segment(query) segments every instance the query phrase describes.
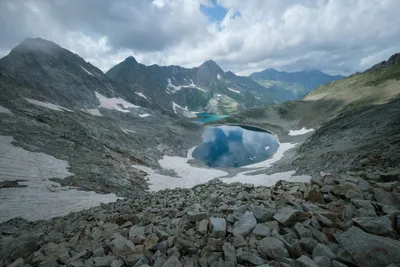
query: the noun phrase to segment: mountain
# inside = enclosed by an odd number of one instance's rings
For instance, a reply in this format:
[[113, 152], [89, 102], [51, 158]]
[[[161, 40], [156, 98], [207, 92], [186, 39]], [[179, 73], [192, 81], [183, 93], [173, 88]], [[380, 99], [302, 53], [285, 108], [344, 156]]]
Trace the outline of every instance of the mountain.
[[124, 61], [113, 67], [106, 74], [107, 76], [119, 82], [130, 85], [140, 86], [146, 90], [144, 93], [152, 97], [158, 105], [163, 105], [162, 101], [169, 100], [169, 108], [177, 107], [181, 110], [183, 109], [193, 111], [210, 111], [224, 113], [231, 113], [246, 107], [261, 105], [262, 101], [256, 95], [266, 89], [247, 77], [243, 77], [237, 76], [231, 72], [224, 72], [214, 61], [209, 60], [197, 67], [189, 69], [177, 66], [160, 66], [156, 65], [146, 66], [137, 62], [133, 57], [128, 57]]
[[[32, 174], [50, 175], [43, 178], [59, 178], [57, 170], [46, 172], [53, 165], [41, 160], [44, 156], [66, 162], [69, 174], [65, 179], [56, 179], [58, 183], [77, 186], [78, 188], [100, 192], [118, 192], [122, 195], [128, 195], [142, 190], [147, 186], [143, 183], [144, 173], [130, 166], [134, 164], [153, 166], [158, 164], [157, 160], [165, 154], [185, 155], [187, 146], [193, 146], [201, 137], [200, 127], [190, 121], [178, 119], [171, 109], [165, 109], [162, 101], [158, 103], [148, 95], [143, 94], [144, 89], [136, 85], [129, 85], [115, 81], [107, 76], [100, 70], [77, 55], [49, 41], [29, 38], [17, 46], [6, 56], [0, 59], [0, 150], [10, 147], [17, 154], [7, 153], [6, 159], [2, 158], [1, 162], [14, 162], [21, 168], [30, 167], [38, 172], [28, 170], [22, 177], [33, 180]], [[16, 178], [24, 169], [16, 173], [14, 164], [0, 165], [0, 181]], [[53, 183], [46, 179], [36, 193], [25, 198], [37, 201], [34, 195], [47, 192], [43, 184]]]
[[317, 70], [310, 70], [295, 72], [283, 72], [272, 69], [265, 69], [264, 71], [252, 73], [249, 77], [256, 81], [263, 86], [274, 92], [274, 98], [281, 102], [284, 101], [299, 99], [312, 90], [324, 84], [344, 78], [340, 75], [332, 76]]

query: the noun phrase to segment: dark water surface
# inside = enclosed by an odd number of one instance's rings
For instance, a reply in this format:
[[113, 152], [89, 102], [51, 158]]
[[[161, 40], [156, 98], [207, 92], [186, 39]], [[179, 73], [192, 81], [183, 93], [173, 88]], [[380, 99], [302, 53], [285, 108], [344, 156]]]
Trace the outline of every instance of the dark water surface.
[[279, 146], [277, 138], [270, 133], [261, 129], [247, 126], [216, 126], [214, 127], [207, 127], [203, 134], [203, 142], [197, 146], [192, 155], [196, 159], [202, 160], [207, 165], [211, 167], [239, 167], [263, 161], [271, 157], [277, 150]]

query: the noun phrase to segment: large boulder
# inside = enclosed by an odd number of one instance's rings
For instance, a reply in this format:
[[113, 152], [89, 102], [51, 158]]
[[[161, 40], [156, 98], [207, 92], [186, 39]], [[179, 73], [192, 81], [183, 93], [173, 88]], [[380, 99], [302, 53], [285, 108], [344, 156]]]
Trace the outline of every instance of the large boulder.
[[390, 235], [395, 232], [394, 231], [392, 224], [393, 224], [391, 219], [386, 216], [382, 216], [384, 217], [361, 217], [353, 218], [353, 222], [366, 232], [377, 235]]
[[276, 238], [272, 237], [266, 237], [261, 240], [260, 241], [257, 248], [259, 252], [264, 258], [268, 257], [277, 260], [283, 259], [289, 257], [289, 254], [285, 247], [283, 242], [280, 240]]
[[210, 218], [210, 223], [212, 232], [212, 236], [215, 238], [221, 238], [225, 236], [226, 232], [226, 222], [224, 218], [217, 218], [214, 217]]
[[400, 242], [396, 240], [384, 237], [369, 234], [356, 227], [352, 227], [337, 237], [340, 247], [346, 251], [356, 265], [366, 267], [385, 267], [392, 263], [400, 266]]
[[256, 219], [253, 214], [253, 212], [248, 211], [244, 213], [239, 220], [235, 222], [234, 226], [232, 231], [234, 235], [241, 234], [239, 235], [245, 236], [249, 235], [254, 228], [256, 227], [257, 223]]

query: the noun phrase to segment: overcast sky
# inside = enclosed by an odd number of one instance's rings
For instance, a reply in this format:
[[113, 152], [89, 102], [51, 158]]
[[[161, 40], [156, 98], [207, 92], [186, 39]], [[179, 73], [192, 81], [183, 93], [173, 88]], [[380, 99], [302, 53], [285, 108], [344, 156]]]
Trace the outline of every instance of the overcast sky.
[[275, 68], [288, 71], [307, 69], [317, 69], [333, 74], [349, 74], [365, 69], [397, 52], [400, 52], [400, 0], [183, 0], [8, 0], [0, 0], [0, 57], [4, 56], [16, 45], [28, 37], [41, 37], [55, 42], [64, 47], [73, 51], [104, 71], [131, 55], [143, 64], [178, 65], [189, 67], [197, 66], [207, 59], [214, 59], [225, 71], [230, 70], [236, 73], [245, 75], [266, 68]]

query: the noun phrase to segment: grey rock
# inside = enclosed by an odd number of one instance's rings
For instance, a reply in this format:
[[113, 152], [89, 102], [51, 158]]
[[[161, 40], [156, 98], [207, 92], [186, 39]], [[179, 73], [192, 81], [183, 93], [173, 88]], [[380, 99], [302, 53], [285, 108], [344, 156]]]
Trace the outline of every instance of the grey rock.
[[111, 250], [114, 254], [122, 254], [131, 253], [133, 252], [135, 247], [133, 243], [125, 238], [118, 234], [117, 234], [113, 240], [109, 243], [109, 246]]
[[173, 256], [172, 256], [166, 260], [162, 266], [163, 267], [182, 267], [182, 265], [178, 258], [179, 257]]
[[91, 256], [96, 257], [101, 257], [105, 256], [105, 253], [103, 248], [102, 247], [93, 251], [93, 255]]
[[307, 218], [311, 217], [311, 213], [307, 212], [300, 211], [289, 207], [284, 207], [280, 209], [279, 209], [277, 213], [274, 215], [274, 219], [280, 223], [284, 226], [289, 226], [297, 222], [306, 220]]
[[330, 248], [323, 244], [319, 243], [314, 247], [314, 248], [312, 252], [312, 257], [314, 258], [319, 256], [323, 256], [327, 257], [332, 260], [332, 259], [336, 259], [336, 255], [335, 254]]
[[149, 262], [149, 260], [144, 256], [143, 256], [135, 263], [136, 264], [132, 266], [134, 267], [138, 267], [147, 266]]
[[311, 231], [307, 229], [304, 225], [300, 223], [296, 223], [294, 226], [293, 230], [294, 230], [298, 237], [300, 239], [304, 237], [305, 238], [310, 237], [311, 239], [312, 235]]
[[317, 267], [331, 267], [331, 261], [328, 257], [322, 256], [318, 256], [313, 258], [314, 262], [319, 266]]
[[333, 186], [331, 192], [336, 195], [345, 197], [348, 191], [350, 191], [350, 190], [361, 194], [362, 192], [356, 184], [348, 182], [342, 182]]
[[326, 235], [322, 232], [312, 227], [309, 228], [312, 233], [314, 237], [319, 243], [328, 244], [329, 242], [329, 241]]
[[237, 265], [237, 257], [235, 249], [230, 243], [226, 242], [225, 242], [223, 246], [223, 250], [225, 262], [225, 266], [228, 267], [236, 267]]
[[243, 247], [247, 245], [247, 242], [243, 236], [239, 234], [238, 234], [233, 238], [232, 245], [236, 248], [238, 248]]
[[93, 257], [93, 263], [95, 267], [107, 267], [111, 266], [111, 263], [115, 260], [115, 256], [110, 255], [112, 256], [97, 257]]
[[377, 235], [390, 235], [395, 232], [392, 226], [392, 221], [386, 216], [382, 216], [384, 217], [363, 217], [353, 218], [353, 222], [363, 230], [369, 233]]
[[199, 233], [203, 234], [203, 235], [207, 233], [208, 229], [208, 222], [209, 224], [208, 220], [201, 220], [199, 223], [198, 229]]
[[262, 224], [257, 224], [252, 233], [256, 236], [259, 237], [264, 237], [272, 235], [270, 230], [266, 225]]
[[280, 227], [278, 222], [276, 221], [269, 221], [264, 224], [271, 230], [275, 230], [274, 229], [278, 231], [280, 230]]
[[301, 238], [299, 241], [300, 244], [303, 250], [311, 254], [313, 250], [318, 243], [315, 239], [311, 238]]
[[241, 234], [239, 235], [245, 236], [249, 235], [254, 228], [255, 228], [257, 224], [256, 219], [253, 214], [252, 212], [248, 211], [244, 213], [239, 220], [235, 222], [234, 226], [232, 231], [234, 235]]
[[51, 260], [48, 260], [39, 264], [39, 267], [57, 267], [59, 266], [58, 262], [54, 259], [49, 259]]
[[289, 256], [289, 254], [285, 247], [283, 242], [280, 240], [276, 238], [272, 237], [266, 237], [261, 240], [260, 241], [257, 248], [259, 252], [264, 258], [269, 257], [275, 260], [280, 260]]
[[264, 262], [264, 260], [258, 256], [253, 254], [249, 252], [246, 252], [240, 249], [240, 250], [237, 251], [237, 258], [239, 263], [247, 263], [247, 262], [257, 266], [263, 264]]
[[210, 219], [210, 223], [211, 227], [212, 235], [214, 238], [221, 238], [225, 236], [226, 232], [226, 222], [224, 218], [219, 218], [211, 217]]
[[23, 258], [19, 258], [12, 263], [13, 264], [8, 265], [8, 267], [23, 267], [25, 264], [25, 262]]
[[387, 205], [395, 205], [395, 202], [392, 196], [392, 194], [380, 188], [373, 188], [374, 195], [377, 202]]
[[340, 247], [344, 249], [351, 257], [358, 266], [369, 267], [386, 266], [392, 263], [400, 266], [400, 242], [396, 240], [366, 233], [357, 227], [352, 227], [337, 237]]
[[400, 213], [400, 211], [397, 207], [390, 205], [386, 205], [382, 207], [382, 211], [386, 214]]
[[135, 237], [141, 236], [140, 237], [145, 235], [145, 227], [137, 226], [139, 225], [135, 225], [131, 227], [129, 231], [129, 237], [132, 241]]
[[296, 260], [297, 266], [302, 267], [319, 267], [312, 259], [305, 255], [303, 255]]
[[111, 264], [111, 267], [122, 267], [124, 264], [125, 263], [121, 260], [113, 260]]
[[162, 241], [168, 239], [169, 235], [168, 233], [158, 228], [156, 228], [155, 231], [156, 234], [159, 239], [160, 240]]
[[189, 221], [193, 222], [200, 221], [207, 218], [208, 216], [207, 212], [193, 211], [188, 211], [187, 213], [189, 220]]
[[275, 215], [276, 211], [277, 210], [272, 209], [268, 209], [261, 206], [254, 206], [251, 208], [255, 218], [256, 218], [262, 222], [265, 222], [273, 220], [273, 216]]

